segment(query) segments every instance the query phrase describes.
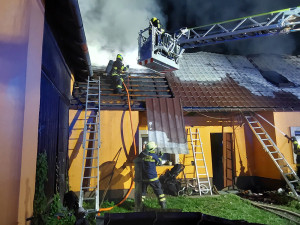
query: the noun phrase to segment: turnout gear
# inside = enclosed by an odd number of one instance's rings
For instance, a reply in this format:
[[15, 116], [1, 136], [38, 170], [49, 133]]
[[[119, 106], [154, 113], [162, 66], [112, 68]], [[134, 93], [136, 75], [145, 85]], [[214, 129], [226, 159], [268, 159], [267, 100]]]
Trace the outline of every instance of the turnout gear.
[[110, 72], [112, 76], [113, 82], [114, 92], [117, 93], [121, 93], [122, 91], [123, 86], [122, 83], [124, 80], [123, 76], [124, 72], [126, 72], [128, 68], [128, 66], [126, 67], [125, 68], [123, 62], [122, 64], [123, 57], [121, 54], [117, 54], [116, 61], [115, 60], [112, 66], [111, 72]]
[[153, 142], [149, 142], [145, 147], [144, 151], [140, 154], [140, 156], [142, 160], [142, 174], [143, 178], [142, 189], [142, 202], [145, 199], [148, 185], [150, 185], [152, 188], [157, 197], [162, 208], [166, 208], [166, 199], [164, 194], [162, 190], [162, 187], [157, 175], [156, 166], [161, 164], [161, 158], [160, 158], [155, 154], [155, 150], [158, 146]]
[[152, 35], [152, 26], [157, 28], [158, 32], [158, 33], [155, 34], [155, 44], [157, 45], [161, 42], [164, 31], [164, 30], [161, 25], [160, 20], [155, 17], [154, 17], [150, 20], [149, 25], [149, 35]]
[[300, 145], [297, 140], [296, 137], [291, 137], [291, 140], [293, 144], [293, 150], [296, 155], [297, 153], [296, 160], [297, 172], [297, 176], [300, 177]]

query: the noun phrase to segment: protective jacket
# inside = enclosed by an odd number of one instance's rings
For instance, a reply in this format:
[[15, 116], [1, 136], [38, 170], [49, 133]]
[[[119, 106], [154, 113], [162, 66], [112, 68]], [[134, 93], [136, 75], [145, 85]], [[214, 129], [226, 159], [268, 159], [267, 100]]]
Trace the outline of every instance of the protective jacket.
[[113, 76], [117, 75], [121, 75], [122, 72], [126, 71], [126, 69], [128, 68], [124, 67], [124, 65], [120, 59], [116, 59], [116, 62], [115, 60], [112, 66], [111, 75]]
[[156, 165], [160, 165], [161, 163], [161, 158], [156, 155], [155, 153], [151, 153], [146, 151], [143, 151], [142, 157], [143, 165], [143, 180], [153, 181], [158, 180], [158, 178], [156, 170]]
[[300, 154], [300, 146], [296, 138], [294, 137], [292, 137], [292, 140], [294, 149], [294, 153], [296, 154]]

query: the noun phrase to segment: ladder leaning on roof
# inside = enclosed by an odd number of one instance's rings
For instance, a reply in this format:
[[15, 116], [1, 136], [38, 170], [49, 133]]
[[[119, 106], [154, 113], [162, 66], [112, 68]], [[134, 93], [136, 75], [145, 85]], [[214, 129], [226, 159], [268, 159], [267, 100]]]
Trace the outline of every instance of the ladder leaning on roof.
[[[100, 78], [91, 80], [90, 76], [88, 79], [86, 93], [85, 116], [84, 120], [83, 141], [83, 152], [82, 165], [81, 180], [79, 202], [79, 206], [82, 207], [84, 202], [88, 202], [95, 201], [95, 209], [86, 209], [88, 212], [93, 211], [99, 211], [99, 162], [100, 140]], [[92, 110], [91, 114], [88, 120], [88, 114]], [[92, 112], [96, 112], [93, 114]], [[98, 106], [95, 105], [98, 104]]]
[[[210, 195], [212, 195], [212, 190], [209, 177], [207, 168], [201, 139], [199, 130], [197, 127], [196, 132], [192, 132], [192, 128], [189, 128], [190, 139], [193, 153], [195, 170], [196, 172], [196, 178], [198, 186], [199, 194], [201, 197], [202, 193], [206, 193], [210, 192]], [[202, 180], [199, 180], [201, 176]], [[203, 179], [203, 175], [204, 177], [205, 175], [204, 180]]]
[[295, 189], [294, 184], [300, 185], [300, 181], [294, 170], [292, 168], [288, 163], [285, 158], [283, 154], [282, 154], [277, 146], [257, 119], [251, 114], [247, 115], [244, 115], [245, 119], [246, 119], [248, 124], [255, 135], [256, 136], [263, 147], [265, 151], [266, 151], [273, 161], [290, 188], [296, 198], [300, 199], [300, 197]]

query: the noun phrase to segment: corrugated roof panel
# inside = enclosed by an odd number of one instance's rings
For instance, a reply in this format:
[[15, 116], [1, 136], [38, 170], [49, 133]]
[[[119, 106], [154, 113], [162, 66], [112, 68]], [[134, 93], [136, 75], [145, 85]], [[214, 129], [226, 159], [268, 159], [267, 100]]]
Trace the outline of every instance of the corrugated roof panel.
[[188, 149], [183, 117], [182, 109], [181, 104], [179, 98], [154, 98], [152, 99], [147, 99], [146, 102], [147, 115], [148, 131], [148, 135], [149, 141], [153, 141], [157, 143], [158, 147], [158, 151], [166, 153], [177, 154], [189, 154]]

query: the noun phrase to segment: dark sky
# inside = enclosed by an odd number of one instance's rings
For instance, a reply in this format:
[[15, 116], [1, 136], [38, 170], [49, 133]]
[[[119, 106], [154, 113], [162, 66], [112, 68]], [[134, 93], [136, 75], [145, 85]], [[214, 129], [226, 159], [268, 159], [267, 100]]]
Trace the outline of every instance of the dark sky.
[[[300, 2], [299, 0], [162, 0], [156, 0], [157, 2], [163, 10], [166, 18], [165, 25], [168, 32], [172, 33], [182, 27], [193, 27], [242, 17], [288, 8], [299, 6]], [[300, 55], [300, 32], [286, 35], [279, 35], [267, 37], [254, 38], [249, 40], [236, 41], [200, 48], [202, 49], [193, 49], [192, 51], [198, 50], [216, 52], [228, 54], [243, 54], [241, 55], [268, 53], [285, 54]]]

